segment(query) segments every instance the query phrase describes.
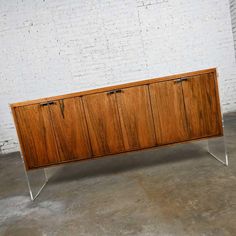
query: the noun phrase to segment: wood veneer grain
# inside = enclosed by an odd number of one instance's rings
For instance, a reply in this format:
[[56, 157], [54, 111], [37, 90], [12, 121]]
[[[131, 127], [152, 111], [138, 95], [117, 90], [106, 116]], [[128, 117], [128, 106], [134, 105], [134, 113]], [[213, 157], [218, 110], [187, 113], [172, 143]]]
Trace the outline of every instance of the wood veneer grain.
[[153, 113], [155, 128], [156, 135], [157, 139], [157, 144], [160, 145], [184, 141], [190, 138], [189, 135], [186, 117], [186, 113], [184, 103], [182, 91], [182, 84], [177, 82], [173, 81], [162, 82], [158, 83], [154, 83], [149, 86], [150, 90], [150, 94]]
[[84, 104], [85, 113], [88, 126], [89, 133], [93, 155], [96, 156], [107, 155], [113, 153], [118, 153], [124, 151], [124, 146], [120, 124], [118, 111], [116, 103], [116, 97], [112, 94], [103, 93], [94, 94], [81, 97]]
[[186, 114], [188, 122], [189, 130], [191, 138], [198, 138], [208, 136], [218, 135], [222, 133], [222, 126], [221, 115], [218, 109], [219, 106], [216, 93], [215, 78], [213, 73], [204, 74], [190, 77], [186, 81], [182, 82], [184, 99], [186, 108]]
[[21, 147], [24, 151], [24, 156], [27, 164], [27, 168], [31, 168], [43, 165], [48, 165], [60, 162], [56, 141], [54, 137], [53, 127], [51, 122], [50, 115], [49, 107], [37, 105], [32, 105], [23, 107], [19, 107], [15, 109], [15, 111], [17, 122], [21, 136], [21, 141], [22, 147]]
[[54, 102], [54, 105], [49, 106], [53, 126], [56, 139], [58, 146], [58, 151], [61, 161], [73, 160], [77, 160], [89, 158], [92, 156], [89, 140], [87, 127], [84, 113], [81, 98], [79, 97], [75, 98], [61, 99]]
[[125, 149], [126, 151], [131, 150], [139, 149], [156, 146], [156, 141], [153, 121], [151, 107], [149, 97], [148, 85], [143, 85], [145, 86], [140, 86], [123, 89], [118, 93], [116, 93], [117, 102], [121, 124], [121, 126], [123, 137]]

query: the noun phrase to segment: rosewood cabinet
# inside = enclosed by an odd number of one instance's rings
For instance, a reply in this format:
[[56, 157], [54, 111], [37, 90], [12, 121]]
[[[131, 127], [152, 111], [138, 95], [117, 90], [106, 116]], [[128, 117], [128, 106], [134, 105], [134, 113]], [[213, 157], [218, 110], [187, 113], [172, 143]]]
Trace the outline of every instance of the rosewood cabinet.
[[27, 170], [51, 165], [115, 154], [135, 150], [139, 150], [209, 137], [214, 137], [223, 135], [221, 115], [216, 73], [216, 69], [205, 70], [136, 82], [115, 86], [59, 96], [12, 104], [11, 107]]

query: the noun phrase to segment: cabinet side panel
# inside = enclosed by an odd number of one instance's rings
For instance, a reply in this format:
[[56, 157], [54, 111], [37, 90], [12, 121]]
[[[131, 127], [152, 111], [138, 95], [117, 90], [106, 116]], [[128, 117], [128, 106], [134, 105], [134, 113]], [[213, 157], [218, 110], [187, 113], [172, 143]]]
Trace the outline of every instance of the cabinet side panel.
[[181, 83], [175, 83], [175, 81], [169, 81], [165, 82], [161, 82], [149, 85], [154, 122], [156, 134], [157, 142], [160, 145], [168, 144], [173, 143], [184, 141], [189, 139], [189, 135], [188, 130], [186, 119], [186, 115], [183, 98]]
[[26, 156], [27, 155], [23, 144], [22, 136], [21, 131], [19, 126], [17, 117], [16, 113], [16, 109], [18, 108], [11, 107], [12, 114], [15, 126], [17, 133], [18, 138], [20, 146], [20, 150], [24, 160], [24, 163], [26, 170], [29, 170], [32, 165], [28, 162], [31, 161], [27, 159]]
[[215, 84], [215, 89], [216, 99], [217, 111], [218, 123], [219, 135], [223, 135], [223, 117], [221, 109], [221, 104], [219, 91], [219, 87], [218, 80], [217, 71], [213, 72], [212, 73], [214, 78]]

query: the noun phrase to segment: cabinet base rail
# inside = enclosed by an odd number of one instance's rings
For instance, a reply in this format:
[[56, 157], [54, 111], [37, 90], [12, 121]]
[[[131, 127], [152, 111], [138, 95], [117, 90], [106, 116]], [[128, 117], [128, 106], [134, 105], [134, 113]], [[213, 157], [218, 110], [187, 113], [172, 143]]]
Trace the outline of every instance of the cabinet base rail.
[[[49, 176], [48, 169], [50, 169], [50, 167], [31, 170], [27, 171], [24, 166], [26, 178], [29, 190], [31, 200], [33, 201], [34, 200], [38, 197], [50, 178]], [[225, 143], [225, 137], [223, 136], [221, 137], [215, 137], [204, 140], [206, 142], [207, 146], [207, 152], [212, 156], [218, 161], [224, 165], [228, 167], [229, 163], [227, 151]], [[21, 155], [23, 162], [24, 162], [23, 156]], [[24, 163], [23, 164], [25, 167]]]

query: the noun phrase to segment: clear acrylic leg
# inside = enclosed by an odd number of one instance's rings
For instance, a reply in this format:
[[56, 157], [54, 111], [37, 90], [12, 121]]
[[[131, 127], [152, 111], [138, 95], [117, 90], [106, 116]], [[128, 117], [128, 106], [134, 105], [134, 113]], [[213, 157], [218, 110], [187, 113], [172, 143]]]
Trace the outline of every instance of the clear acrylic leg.
[[42, 169], [31, 170], [27, 171], [24, 167], [25, 171], [26, 177], [29, 190], [30, 194], [31, 200], [35, 200], [35, 198], [39, 195], [43, 188], [46, 184], [48, 180], [45, 170], [46, 169], [40, 168]]
[[[227, 149], [226, 145], [225, 136], [224, 134], [224, 136], [212, 138], [208, 139], [207, 144], [208, 142], [208, 152], [217, 160], [226, 166], [228, 166], [229, 165]], [[224, 118], [222, 115], [222, 122], [224, 133], [225, 133], [224, 125], [225, 126]]]
[[207, 140], [208, 146], [208, 152], [217, 160], [223, 164], [227, 166], [228, 166], [229, 162], [228, 161], [228, 156], [226, 147], [225, 138], [224, 136], [221, 137], [211, 138]]

